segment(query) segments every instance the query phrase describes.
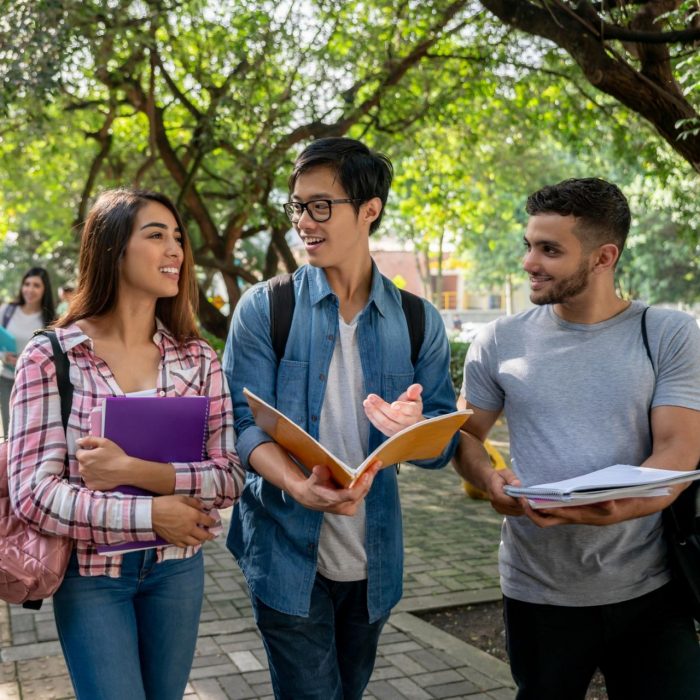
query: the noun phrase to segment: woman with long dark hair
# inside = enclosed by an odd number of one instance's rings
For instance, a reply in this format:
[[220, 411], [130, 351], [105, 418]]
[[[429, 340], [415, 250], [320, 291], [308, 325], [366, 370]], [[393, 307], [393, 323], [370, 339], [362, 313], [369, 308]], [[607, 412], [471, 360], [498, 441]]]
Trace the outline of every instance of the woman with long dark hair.
[[[75, 547], [65, 579], [53, 599], [59, 637], [78, 700], [179, 700], [183, 695], [193, 657], [203, 593], [202, 543], [213, 537], [211, 529], [219, 523], [215, 509], [230, 506], [239, 496], [244, 476], [234, 449], [232, 406], [219, 362], [213, 350], [198, 335], [193, 308], [197, 296], [190, 242], [175, 206], [161, 194], [123, 188], [102, 193], [89, 213], [82, 235], [77, 290], [68, 313], [57, 322], [56, 335], [69, 360], [74, 393], [70, 422], [64, 435], [49, 340], [42, 336], [31, 341], [18, 364], [9, 441], [10, 489], [15, 510], [34, 528], [75, 539]], [[107, 396], [206, 396], [210, 399], [206, 460], [193, 463], [159, 463], [129, 458], [113, 441], [89, 436], [90, 412]], [[98, 554], [96, 546], [153, 540], [157, 535], [173, 545], [106, 557]], [[124, 484], [149, 490], [154, 496], [132, 496], [110, 490]], [[62, 478], [66, 451], [68, 455], [68, 480]]]
[[0, 323], [15, 340], [15, 350], [3, 353], [0, 375], [0, 409], [2, 417], [3, 434], [7, 436], [9, 421], [9, 411], [10, 397], [14, 382], [15, 367], [17, 358], [31, 338], [35, 331], [48, 325], [54, 321], [55, 309], [50, 280], [47, 270], [40, 267], [33, 267], [24, 274], [16, 297], [13, 302], [0, 305]]

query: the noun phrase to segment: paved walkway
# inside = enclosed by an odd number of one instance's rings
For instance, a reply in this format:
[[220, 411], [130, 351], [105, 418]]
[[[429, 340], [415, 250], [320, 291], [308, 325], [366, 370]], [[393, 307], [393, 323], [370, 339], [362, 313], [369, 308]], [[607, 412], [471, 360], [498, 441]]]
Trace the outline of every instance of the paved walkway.
[[[496, 563], [500, 518], [486, 503], [473, 501], [465, 496], [459, 479], [450, 467], [435, 473], [404, 465], [400, 475], [405, 531], [406, 556], [403, 599], [395, 610], [381, 637], [378, 661], [364, 700], [377, 700], [467, 698], [471, 700], [512, 700], [514, 692], [507, 665], [421, 620], [413, 612], [475, 602], [493, 600], [499, 597]], [[273, 698], [264, 651], [253, 621], [244, 579], [221, 540], [205, 545], [206, 591], [196, 655], [187, 691], [186, 700], [213, 700]], [[54, 700], [74, 698], [57, 639], [49, 600], [39, 612], [24, 611], [21, 607], [0, 605], [0, 700]]]

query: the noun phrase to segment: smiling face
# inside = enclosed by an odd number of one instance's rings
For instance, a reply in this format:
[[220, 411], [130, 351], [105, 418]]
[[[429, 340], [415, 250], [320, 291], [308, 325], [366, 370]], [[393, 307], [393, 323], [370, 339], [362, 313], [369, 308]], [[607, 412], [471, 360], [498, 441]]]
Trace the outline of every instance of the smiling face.
[[591, 272], [591, 253], [586, 251], [574, 231], [576, 220], [573, 216], [562, 216], [555, 214], [533, 215], [529, 220], [525, 236], [526, 252], [523, 261], [523, 269], [528, 273], [530, 281], [530, 301], [536, 305], [554, 304], [564, 304], [577, 298], [588, 289]]
[[40, 276], [29, 276], [24, 279], [21, 288], [21, 295], [26, 305], [39, 308], [45, 291], [45, 286]]
[[126, 294], [144, 295], [155, 299], [177, 296], [179, 286], [180, 270], [183, 261], [182, 234], [175, 218], [168, 208], [157, 202], [148, 201], [136, 214], [131, 235], [125, 249], [120, 265], [119, 291], [120, 297]]
[[[358, 213], [351, 203], [332, 204], [330, 219], [321, 223], [314, 221], [305, 210], [294, 226], [304, 244], [310, 265], [323, 268], [347, 268], [369, 259], [369, 227], [381, 209], [381, 201], [376, 198], [362, 204]], [[306, 202], [316, 199], [346, 199], [348, 196], [333, 171], [326, 166], [319, 166], [299, 175], [295, 183], [291, 197], [292, 201]]]

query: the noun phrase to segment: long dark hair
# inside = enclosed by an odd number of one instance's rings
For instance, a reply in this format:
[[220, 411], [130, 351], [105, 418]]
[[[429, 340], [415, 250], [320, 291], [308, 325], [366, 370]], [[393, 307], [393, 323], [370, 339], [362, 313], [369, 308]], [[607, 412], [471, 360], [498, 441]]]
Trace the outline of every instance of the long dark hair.
[[33, 267], [28, 270], [22, 278], [17, 296], [13, 303], [18, 306], [22, 306], [26, 303], [22, 293], [22, 288], [26, 280], [30, 277], [39, 277], [42, 281], [44, 288], [41, 304], [42, 319], [45, 325], [51, 324], [55, 319], [55, 309], [54, 302], [50, 280], [48, 272], [43, 267]]
[[60, 320], [57, 325], [64, 327], [82, 319], [103, 315], [111, 311], [117, 303], [119, 280], [119, 265], [133, 231], [135, 219], [139, 210], [149, 202], [156, 202], [166, 207], [173, 215], [182, 234], [183, 262], [181, 267], [178, 293], [175, 297], [159, 298], [156, 304], [156, 315], [179, 342], [199, 335], [195, 320], [195, 311], [198, 298], [191, 246], [180, 216], [171, 200], [160, 193], [130, 188], [121, 188], [102, 192], [88, 214], [83, 229], [80, 249], [77, 288], [68, 311]]

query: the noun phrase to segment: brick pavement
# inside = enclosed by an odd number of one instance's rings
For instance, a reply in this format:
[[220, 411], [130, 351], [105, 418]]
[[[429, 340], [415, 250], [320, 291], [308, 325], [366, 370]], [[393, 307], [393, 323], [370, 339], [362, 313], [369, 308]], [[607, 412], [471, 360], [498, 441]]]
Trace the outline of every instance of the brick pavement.
[[[510, 700], [514, 695], [507, 665], [421, 620], [411, 612], [496, 599], [499, 595], [496, 563], [500, 519], [486, 503], [472, 501], [464, 496], [460, 481], [451, 468], [432, 473], [404, 465], [400, 475], [404, 520], [406, 554], [403, 598], [382, 634], [377, 664], [365, 698], [371, 700], [467, 698], [471, 700]], [[187, 700], [272, 699], [265, 655], [251, 615], [245, 582], [222, 540], [207, 544], [205, 551], [206, 581], [205, 598], [196, 654], [186, 696]], [[40, 612], [33, 612], [0, 603], [0, 700], [61, 700], [74, 697], [57, 640], [49, 600]]]

